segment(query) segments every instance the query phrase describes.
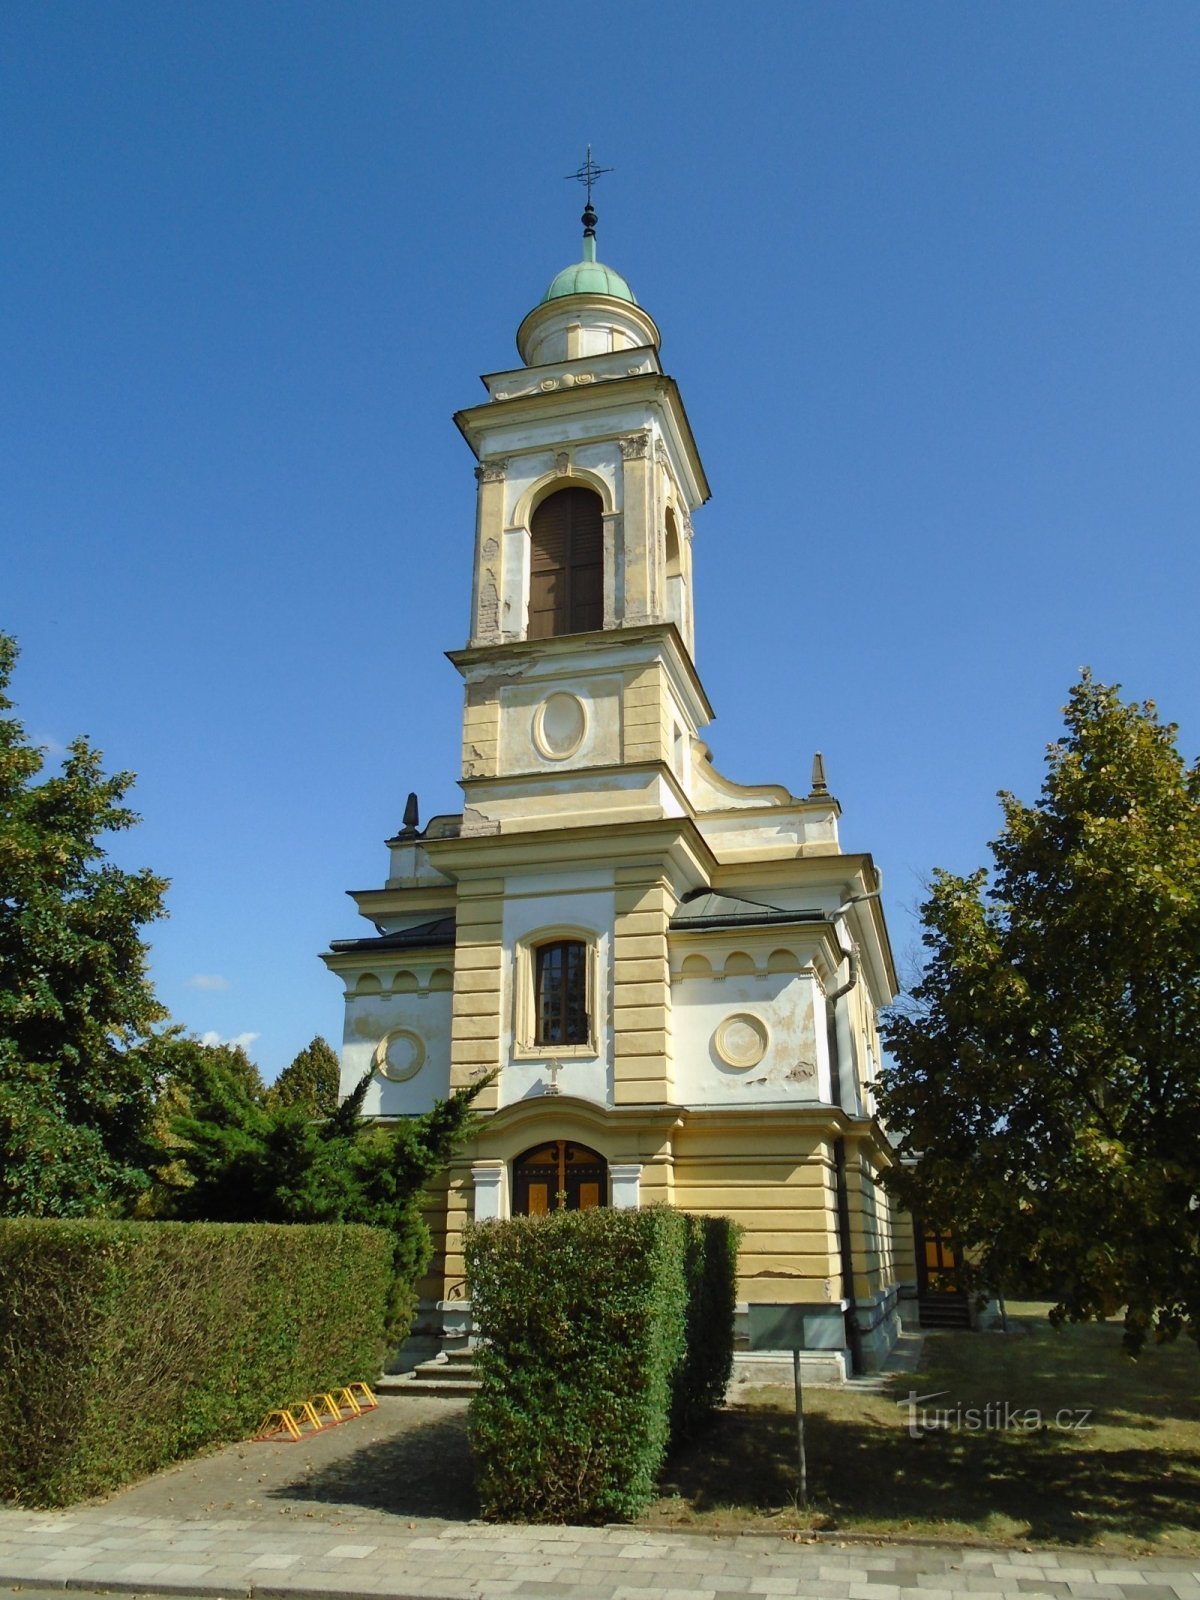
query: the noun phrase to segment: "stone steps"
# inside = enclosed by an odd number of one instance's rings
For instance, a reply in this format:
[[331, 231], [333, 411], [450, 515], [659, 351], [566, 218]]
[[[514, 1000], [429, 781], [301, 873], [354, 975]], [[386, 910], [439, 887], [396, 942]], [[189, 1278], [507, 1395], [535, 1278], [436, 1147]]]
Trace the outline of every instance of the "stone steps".
[[445, 1397], [468, 1398], [482, 1386], [473, 1373], [473, 1352], [469, 1349], [460, 1349], [442, 1353], [418, 1364], [411, 1372], [384, 1375], [377, 1386], [382, 1393]]
[[940, 1296], [922, 1296], [919, 1301], [919, 1318], [921, 1328], [929, 1330], [954, 1329], [969, 1329], [971, 1325], [970, 1307], [966, 1297]]

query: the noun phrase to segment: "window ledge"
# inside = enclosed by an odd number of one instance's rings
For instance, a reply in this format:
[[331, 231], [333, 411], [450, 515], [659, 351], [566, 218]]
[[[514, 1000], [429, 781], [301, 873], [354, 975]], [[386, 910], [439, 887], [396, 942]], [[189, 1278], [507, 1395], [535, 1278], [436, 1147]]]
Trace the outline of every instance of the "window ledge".
[[600, 1053], [597, 1043], [590, 1042], [585, 1044], [575, 1045], [544, 1045], [513, 1044], [510, 1058], [515, 1062], [548, 1062], [554, 1058], [564, 1062], [572, 1060], [598, 1058]]

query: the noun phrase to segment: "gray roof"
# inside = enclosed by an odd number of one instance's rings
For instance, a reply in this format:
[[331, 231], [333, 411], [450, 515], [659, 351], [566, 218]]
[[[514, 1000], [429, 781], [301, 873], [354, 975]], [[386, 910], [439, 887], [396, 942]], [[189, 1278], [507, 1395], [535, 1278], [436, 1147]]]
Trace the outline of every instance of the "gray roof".
[[672, 919], [670, 927], [681, 930], [823, 921], [825, 916], [820, 911], [790, 910], [711, 891], [702, 891], [682, 902]]
[[395, 932], [372, 937], [331, 941], [331, 950], [336, 953], [362, 952], [367, 953], [430, 947], [455, 946], [456, 921], [454, 916], [448, 916]]

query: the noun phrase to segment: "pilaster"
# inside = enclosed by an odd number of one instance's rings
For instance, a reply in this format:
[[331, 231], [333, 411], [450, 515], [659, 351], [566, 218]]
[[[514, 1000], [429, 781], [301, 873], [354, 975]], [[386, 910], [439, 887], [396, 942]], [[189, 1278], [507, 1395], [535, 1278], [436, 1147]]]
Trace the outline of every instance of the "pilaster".
[[502, 564], [507, 461], [501, 457], [480, 462], [476, 469], [477, 482], [476, 539], [472, 604], [471, 641], [474, 645], [498, 642], [502, 624], [503, 569]]
[[[454, 991], [451, 1036], [450, 1088], [465, 1088], [480, 1074], [499, 1067], [502, 1024], [503, 950], [502, 939], [503, 879], [461, 881], [458, 888]], [[497, 1086], [493, 1083], [475, 1100], [477, 1110], [494, 1110], [498, 1102]]]
[[471, 684], [466, 689], [463, 726], [462, 761], [462, 774], [464, 778], [495, 777], [498, 771], [501, 705], [496, 695], [489, 687], [482, 684]]
[[627, 679], [623, 695], [623, 760], [628, 763], [670, 759], [670, 747], [666, 704], [667, 696], [664, 672], [660, 663], [653, 660]]
[[657, 618], [653, 596], [654, 582], [654, 546], [658, 535], [653, 516], [653, 466], [650, 429], [643, 429], [621, 438], [624, 569], [624, 622], [628, 625], [637, 625]]
[[677, 901], [665, 877], [657, 867], [632, 867], [617, 870], [613, 945], [614, 965], [613, 1060], [614, 1103], [618, 1104], [662, 1104], [671, 1098], [670, 981], [668, 947], [669, 922]]

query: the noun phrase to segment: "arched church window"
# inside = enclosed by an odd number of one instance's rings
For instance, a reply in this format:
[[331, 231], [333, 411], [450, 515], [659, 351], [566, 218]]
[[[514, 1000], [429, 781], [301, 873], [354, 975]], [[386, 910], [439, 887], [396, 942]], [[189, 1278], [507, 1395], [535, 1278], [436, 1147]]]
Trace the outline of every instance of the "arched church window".
[[537, 947], [535, 965], [535, 1044], [541, 1046], [585, 1045], [589, 1041], [588, 992], [588, 948], [581, 940], [558, 940]]
[[683, 570], [680, 540], [676, 520], [672, 509], [668, 507], [665, 516], [665, 575], [668, 619], [682, 630], [683, 624]]
[[603, 521], [601, 497], [589, 489], [571, 487], [551, 493], [537, 508], [531, 520], [531, 558], [528, 638], [535, 639], [600, 629], [603, 625]]

